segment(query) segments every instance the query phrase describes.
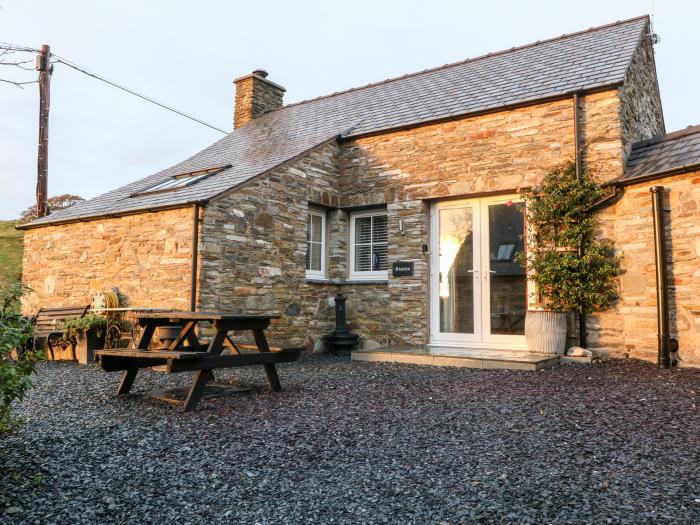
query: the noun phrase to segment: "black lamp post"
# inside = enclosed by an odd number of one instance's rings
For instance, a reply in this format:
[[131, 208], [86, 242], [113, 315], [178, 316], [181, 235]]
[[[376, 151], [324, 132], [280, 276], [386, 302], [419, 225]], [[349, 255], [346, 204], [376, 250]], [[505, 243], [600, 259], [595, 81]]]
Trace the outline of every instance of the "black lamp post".
[[349, 354], [352, 349], [358, 344], [360, 339], [358, 335], [349, 331], [346, 324], [346, 307], [345, 309], [346, 297], [339, 293], [335, 297], [336, 326], [334, 331], [324, 336], [324, 342], [331, 350], [335, 354]]

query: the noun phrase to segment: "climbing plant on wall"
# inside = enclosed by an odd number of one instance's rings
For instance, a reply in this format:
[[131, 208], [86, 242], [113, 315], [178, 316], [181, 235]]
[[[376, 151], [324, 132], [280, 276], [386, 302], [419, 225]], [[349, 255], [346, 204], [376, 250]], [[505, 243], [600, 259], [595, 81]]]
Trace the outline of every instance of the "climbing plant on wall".
[[528, 253], [521, 256], [521, 262], [526, 264], [528, 277], [536, 286], [541, 306], [552, 311], [593, 312], [606, 310], [617, 297], [617, 285], [616, 280], [618, 261], [610, 244], [602, 241], [598, 235], [598, 224], [592, 208], [608, 193], [585, 172], [580, 181], [576, 175], [575, 162], [569, 162], [554, 169], [546, 175], [538, 186], [523, 194], [528, 224]]

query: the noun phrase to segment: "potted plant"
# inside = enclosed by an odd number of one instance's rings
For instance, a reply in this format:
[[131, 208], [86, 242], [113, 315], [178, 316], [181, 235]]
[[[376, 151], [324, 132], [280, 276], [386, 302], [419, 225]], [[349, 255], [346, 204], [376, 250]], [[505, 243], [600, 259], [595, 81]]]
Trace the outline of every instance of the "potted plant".
[[528, 278], [536, 287], [537, 302], [528, 309], [525, 325], [525, 334], [529, 350], [534, 353], [556, 354], [565, 352], [567, 325], [567, 312], [589, 313], [606, 310], [617, 297], [616, 279], [618, 263], [611, 246], [597, 238], [598, 223], [594, 215], [594, 207], [607, 193], [585, 173], [578, 179], [574, 162], [568, 162], [546, 174], [540, 184], [523, 195], [526, 207], [528, 243], [528, 252], [521, 255], [521, 264], [525, 265]]
[[106, 317], [90, 313], [82, 317], [69, 319], [63, 322], [60, 327], [63, 332], [63, 339], [72, 343], [75, 349], [75, 354], [79, 363], [84, 364], [93, 361], [92, 350], [104, 347], [107, 322]]

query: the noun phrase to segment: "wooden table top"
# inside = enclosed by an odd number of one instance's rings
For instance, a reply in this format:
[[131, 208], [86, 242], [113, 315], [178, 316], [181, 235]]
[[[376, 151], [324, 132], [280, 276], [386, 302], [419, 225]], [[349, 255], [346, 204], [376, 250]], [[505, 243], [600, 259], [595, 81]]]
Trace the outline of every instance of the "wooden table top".
[[232, 321], [257, 320], [264, 320], [277, 319], [281, 316], [275, 315], [258, 315], [234, 314], [229, 312], [215, 311], [176, 311], [159, 311], [139, 313], [135, 316], [139, 319], [157, 319], [180, 320], [186, 320], [211, 321], [215, 320]]

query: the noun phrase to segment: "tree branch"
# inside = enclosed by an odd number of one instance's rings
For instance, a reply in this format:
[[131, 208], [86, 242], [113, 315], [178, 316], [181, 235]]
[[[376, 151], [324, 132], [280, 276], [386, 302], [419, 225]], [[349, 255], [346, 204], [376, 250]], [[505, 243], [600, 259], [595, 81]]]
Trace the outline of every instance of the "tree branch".
[[0, 79], [0, 82], [4, 82], [7, 83], [12, 84], [21, 89], [24, 89], [22, 85], [38, 83], [38, 80], [33, 81], [19, 82], [12, 81], [4, 79]]
[[6, 62], [2, 60], [0, 60], [0, 66], [14, 66], [27, 71], [32, 71], [36, 69], [33, 67], [26, 67], [25, 64], [32, 63], [34, 63], [34, 60], [30, 60], [11, 62]]

